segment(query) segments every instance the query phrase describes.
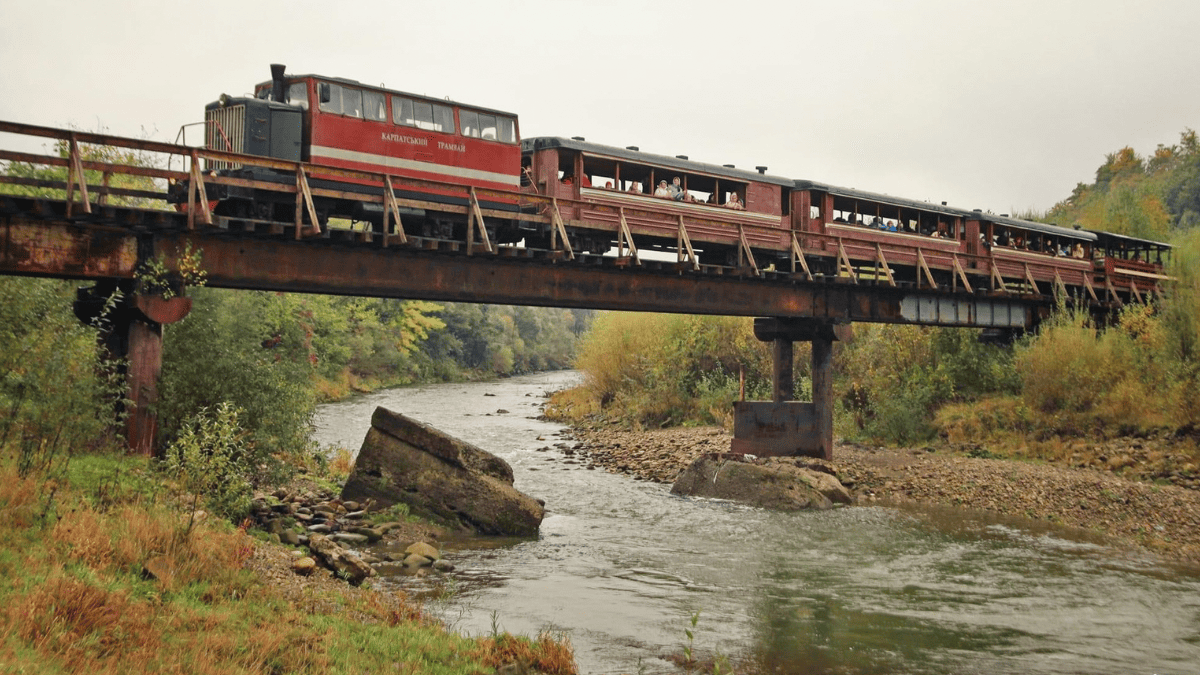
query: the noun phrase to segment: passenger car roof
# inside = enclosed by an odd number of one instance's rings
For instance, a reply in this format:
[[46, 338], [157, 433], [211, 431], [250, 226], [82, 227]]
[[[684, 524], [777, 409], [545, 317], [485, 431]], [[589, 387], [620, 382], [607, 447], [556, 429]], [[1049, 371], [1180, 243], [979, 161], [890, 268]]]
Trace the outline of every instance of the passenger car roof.
[[672, 169], [683, 173], [704, 174], [733, 179], [744, 182], [755, 182], [772, 184], [790, 188], [794, 184], [791, 179], [718, 165], [699, 162], [623, 148], [559, 137], [531, 137], [522, 140], [522, 152], [530, 152], [546, 149], [558, 148], [577, 151], [594, 156], [600, 156], [637, 164], [643, 164]]
[[809, 180], [795, 180], [795, 188], [801, 190], [813, 190], [825, 192], [838, 196], [938, 213], [956, 217], [986, 221], [1050, 235], [1086, 241], [1095, 241], [1097, 237], [1094, 233], [1084, 230], [1078, 230], [975, 210], [970, 210], [949, 206], [849, 188], [845, 188]]

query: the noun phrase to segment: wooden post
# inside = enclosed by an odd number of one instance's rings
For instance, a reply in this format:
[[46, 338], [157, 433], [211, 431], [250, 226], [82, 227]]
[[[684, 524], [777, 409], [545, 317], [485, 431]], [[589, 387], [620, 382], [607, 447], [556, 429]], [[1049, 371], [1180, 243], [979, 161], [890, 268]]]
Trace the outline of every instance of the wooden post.
[[162, 355], [162, 324], [132, 316], [126, 327], [128, 334], [127, 376], [128, 396], [132, 404], [126, 423], [126, 435], [130, 450], [134, 453], [144, 455], [154, 454], [157, 431], [157, 417], [153, 407], [157, 400], [157, 382], [161, 373]]

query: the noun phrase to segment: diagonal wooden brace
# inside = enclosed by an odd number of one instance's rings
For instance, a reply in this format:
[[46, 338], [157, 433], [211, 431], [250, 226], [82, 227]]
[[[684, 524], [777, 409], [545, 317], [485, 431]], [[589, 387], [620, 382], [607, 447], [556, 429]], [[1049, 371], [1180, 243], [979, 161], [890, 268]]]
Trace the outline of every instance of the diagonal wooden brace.
[[568, 259], [574, 259], [575, 257], [566, 231], [564, 222], [562, 218], [558, 207], [556, 198], [552, 198], [551, 209], [550, 213], [552, 222], [551, 239], [551, 250], [557, 250], [557, 240], [561, 238], [564, 248], [568, 255]]
[[384, 175], [384, 206], [382, 246], [387, 247], [390, 242], [390, 228], [389, 217], [394, 220], [395, 228], [395, 234], [401, 244], [407, 244], [408, 240], [404, 230], [390, 176]]
[[1084, 287], [1085, 287], [1093, 302], [1099, 304], [1100, 302], [1091, 282], [1090, 275], [1088, 272], [1081, 272]]
[[791, 271], [794, 275], [798, 261], [808, 281], [813, 281], [814, 278], [809, 268], [795, 232], [793, 232], [791, 242]]
[[880, 244], [876, 243], [875, 274], [875, 281], [878, 282], [879, 276], [879, 270], [881, 266], [886, 276], [886, 278], [890, 286], [896, 286], [893, 274], [883, 253]]
[[1041, 295], [1041, 292], [1031, 273], [1028, 263], [1024, 264], [1025, 280], [1030, 286], [1035, 294]]
[[854, 284], [858, 284], [858, 279], [853, 267], [850, 263], [842, 242], [841, 238], [838, 238], [838, 274], [840, 275], [844, 270]]
[[483, 219], [475, 189], [472, 185], [469, 190], [470, 209], [468, 215], [468, 222], [467, 239], [466, 243], [468, 256], [472, 255], [474, 244], [474, 229], [478, 227], [484, 250], [489, 253], [496, 253], [488, 235], [486, 225]]
[[321, 228], [314, 205], [311, 191], [308, 184], [305, 167], [297, 164], [296, 177], [295, 234], [297, 240], [302, 237], [304, 207], [306, 208], [312, 225], [314, 234], [321, 234]]
[[193, 148], [190, 159], [188, 217], [187, 221], [188, 229], [191, 230], [195, 228], [195, 217], [198, 209], [201, 216], [201, 222], [206, 225], [212, 225], [213, 221], [203, 177], [203, 172], [200, 168], [200, 162], [197, 151]]
[[754, 274], [758, 276], [762, 274], [757, 265], [746, 237], [743, 225], [738, 224], [739, 240], [739, 261], [744, 254], [744, 256]]
[[690, 241], [685, 225], [683, 216], [681, 213], [678, 217], [677, 250], [677, 264], [683, 266], [686, 261], [692, 270], [699, 270], [699, 264], [698, 258]]
[[625, 258], [625, 248], [628, 247], [629, 251], [629, 257], [635, 264], [642, 265], [638, 256], [638, 251], [633, 241], [624, 212], [623, 206], [618, 208], [619, 222], [617, 257], [620, 259]]
[[78, 186], [81, 199], [81, 206], [84, 212], [90, 214], [91, 208], [87, 187], [87, 179], [83, 169], [81, 155], [75, 133], [72, 133], [69, 142], [69, 158], [66, 203], [66, 217], [71, 219], [74, 205], [74, 189]]
[[957, 291], [957, 281], [961, 280], [967, 293], [973, 293], [973, 290], [967, 276], [956, 255], [953, 258], [953, 263], [955, 274], [954, 278], [955, 284], [954, 290]]

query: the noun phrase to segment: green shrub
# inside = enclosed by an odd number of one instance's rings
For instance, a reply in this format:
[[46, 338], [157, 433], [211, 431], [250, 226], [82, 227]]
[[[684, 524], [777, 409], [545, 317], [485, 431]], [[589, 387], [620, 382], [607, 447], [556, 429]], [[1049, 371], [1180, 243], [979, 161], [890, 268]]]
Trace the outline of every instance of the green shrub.
[[193, 417], [185, 421], [180, 430], [165, 452], [165, 466], [167, 471], [175, 476], [193, 496], [193, 517], [196, 505], [201, 498], [213, 512], [231, 520], [238, 520], [249, 511], [252, 489], [248, 476], [247, 460], [252, 454], [247, 436], [239, 422], [239, 409], [223, 401], [212, 409], [202, 409]]
[[111, 445], [121, 416], [117, 409], [126, 388], [116, 363], [103, 360], [96, 326], [85, 326], [73, 315], [74, 285], [61, 281], [5, 277], [0, 278], [0, 341], [7, 347], [0, 351], [0, 445], [12, 445], [19, 453], [22, 473], [45, 468], [74, 451]]

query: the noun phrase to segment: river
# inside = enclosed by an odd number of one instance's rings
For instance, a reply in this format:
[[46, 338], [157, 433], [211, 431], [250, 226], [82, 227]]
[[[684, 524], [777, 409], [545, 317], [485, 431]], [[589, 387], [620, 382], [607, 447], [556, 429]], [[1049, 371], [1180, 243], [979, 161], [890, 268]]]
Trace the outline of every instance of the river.
[[[558, 372], [485, 383], [435, 385], [387, 390], [319, 408], [315, 440], [357, 450], [369, 427], [371, 412], [380, 405], [427, 423], [503, 457], [513, 466], [517, 489], [546, 501], [546, 516], [537, 540], [444, 542], [443, 554], [458, 567], [451, 575], [452, 598], [432, 605], [455, 629], [485, 635], [495, 628], [532, 635], [544, 628], [569, 635], [582, 673], [675, 673], [681, 670], [661, 657], [684, 652], [692, 617], [699, 612], [690, 646], [697, 655], [724, 655], [734, 667], [751, 661], [768, 673], [1000, 673], [1179, 674], [1200, 672], [1200, 571], [1118, 552], [1085, 535], [1019, 520], [945, 510], [850, 507], [824, 512], [774, 513], [725, 502], [674, 497], [668, 487], [595, 470], [544, 447], [561, 441], [562, 425], [537, 420], [545, 394], [577, 382], [578, 373]], [[409, 577], [383, 580], [419, 593], [431, 582]]]

